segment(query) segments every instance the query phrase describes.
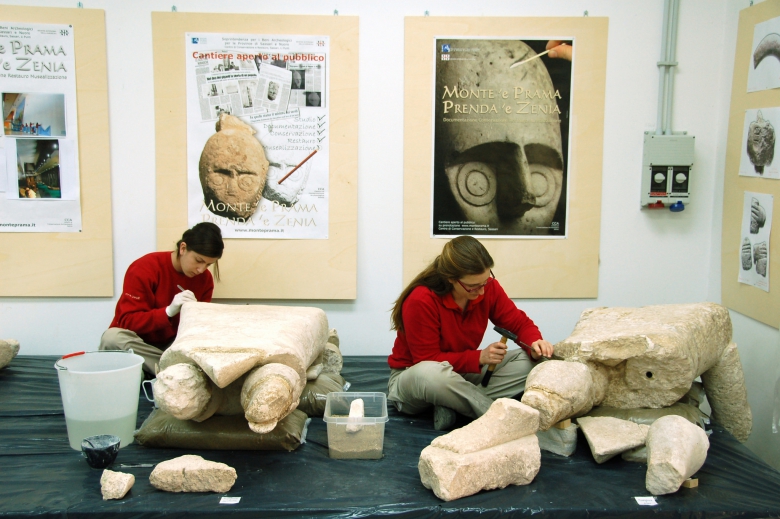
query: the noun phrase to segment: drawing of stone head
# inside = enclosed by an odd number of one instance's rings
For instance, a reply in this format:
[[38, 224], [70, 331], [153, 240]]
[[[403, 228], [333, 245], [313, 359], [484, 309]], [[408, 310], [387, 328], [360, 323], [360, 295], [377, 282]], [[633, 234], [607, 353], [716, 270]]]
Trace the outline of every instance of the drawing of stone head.
[[763, 174], [764, 167], [771, 164], [774, 156], [775, 140], [775, 131], [771, 123], [763, 118], [760, 109], [757, 114], [757, 119], [751, 122], [749, 126], [747, 140], [747, 155], [754, 167], [757, 174]]
[[528, 235], [548, 233], [563, 190], [563, 156], [560, 117], [555, 88], [547, 69], [540, 58], [509, 68], [514, 65], [537, 54], [525, 42], [509, 40], [469, 40], [462, 45], [469, 48], [456, 54], [460, 60], [437, 61], [437, 121], [436, 154], [442, 159], [450, 189], [465, 218], [498, 229], [500, 234]]
[[256, 209], [264, 188], [269, 164], [262, 145], [253, 135], [255, 130], [235, 116], [222, 113], [216, 125], [216, 133], [209, 138], [204, 147], [199, 161], [199, 176], [204, 195], [204, 202], [210, 212], [223, 217], [236, 220], [246, 219], [252, 216]]

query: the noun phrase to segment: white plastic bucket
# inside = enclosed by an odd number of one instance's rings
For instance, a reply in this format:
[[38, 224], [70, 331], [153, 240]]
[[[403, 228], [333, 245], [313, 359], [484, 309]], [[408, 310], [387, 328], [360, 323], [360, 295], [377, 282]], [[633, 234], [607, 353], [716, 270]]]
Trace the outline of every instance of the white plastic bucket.
[[86, 437], [103, 434], [117, 435], [121, 438], [120, 448], [132, 444], [136, 421], [142, 372], [143, 358], [130, 351], [96, 351], [94, 352], [81, 352], [67, 355], [55, 362], [64, 410], [70, 447], [76, 450], [81, 451], [81, 441]]

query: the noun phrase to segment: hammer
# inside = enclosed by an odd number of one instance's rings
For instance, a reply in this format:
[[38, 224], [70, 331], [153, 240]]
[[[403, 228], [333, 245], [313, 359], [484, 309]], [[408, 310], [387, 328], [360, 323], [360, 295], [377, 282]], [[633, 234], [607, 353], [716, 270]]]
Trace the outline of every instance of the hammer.
[[[501, 343], [506, 344], [508, 339], [517, 340], [517, 335], [503, 328], [497, 327], [499, 326], [494, 326], [494, 330], [502, 336], [500, 340]], [[482, 387], [487, 387], [489, 381], [492, 375], [496, 365], [494, 364], [490, 364], [481, 382]]]

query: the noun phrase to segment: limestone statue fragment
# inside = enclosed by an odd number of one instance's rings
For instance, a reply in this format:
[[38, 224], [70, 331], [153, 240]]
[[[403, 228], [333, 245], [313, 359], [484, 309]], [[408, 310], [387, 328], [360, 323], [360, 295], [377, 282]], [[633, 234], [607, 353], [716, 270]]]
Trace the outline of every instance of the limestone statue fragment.
[[[740, 441], [746, 441], [752, 422], [744, 386], [733, 390], [727, 384], [736, 378], [706, 377], [710, 369], [721, 370], [728, 365], [731, 372], [743, 373], [738, 355], [723, 356], [731, 342], [732, 328], [728, 311], [725, 307], [712, 303], [648, 305], [640, 308], [595, 308], [584, 311], [569, 338], [555, 345], [555, 355], [566, 362], [542, 362], [530, 372], [522, 401], [540, 411], [542, 429], [566, 418], [580, 416], [596, 405], [628, 409], [666, 407], [676, 402], [687, 393], [698, 376], [702, 376], [708, 399], [713, 407], [732, 410], [731, 414], [721, 413], [719, 422]], [[582, 364], [590, 376], [585, 375]]]
[[709, 443], [706, 433], [701, 428], [678, 416], [670, 415], [659, 419], [650, 426], [646, 442], [648, 467], [646, 477], [646, 489], [655, 496], [677, 492], [684, 481], [696, 473], [705, 462]]
[[536, 433], [539, 443], [540, 449], [546, 451], [563, 456], [567, 457], [572, 455], [576, 449], [577, 443], [577, 434], [578, 426], [572, 422], [567, 427], [563, 428], [552, 427], [546, 430], [541, 430]]
[[422, 483], [442, 500], [449, 501], [477, 493], [482, 490], [503, 488], [509, 485], [525, 485], [532, 481], [540, 469], [541, 455], [535, 432], [538, 426], [538, 412], [512, 399], [497, 399], [485, 414], [464, 427], [437, 438], [422, 451], [418, 465]]
[[171, 492], [211, 492], [224, 493], [231, 489], [237, 478], [235, 469], [223, 463], [208, 461], [197, 455], [185, 455], [170, 460], [164, 461], [155, 466], [149, 478], [151, 485], [160, 490]]
[[624, 452], [644, 445], [649, 427], [626, 420], [610, 417], [579, 417], [577, 421], [590, 447], [595, 461], [600, 464]]
[[106, 469], [102, 473], [100, 481], [103, 500], [122, 499], [132, 487], [135, 481], [135, 477], [131, 474], [113, 471]]
[[328, 338], [327, 318], [321, 309], [309, 307], [285, 307], [262, 305], [225, 305], [209, 303], [186, 303], [182, 309], [177, 339], [160, 357], [160, 371], [154, 384], [155, 400], [158, 406], [176, 418], [202, 421], [215, 414], [225, 415], [244, 414], [252, 430], [259, 433], [270, 432], [278, 422], [296, 408], [307, 380], [307, 372], [321, 355]]
[[19, 342], [13, 339], [7, 339], [5, 340], [0, 340], [0, 369], [5, 368], [18, 353], [20, 347]]

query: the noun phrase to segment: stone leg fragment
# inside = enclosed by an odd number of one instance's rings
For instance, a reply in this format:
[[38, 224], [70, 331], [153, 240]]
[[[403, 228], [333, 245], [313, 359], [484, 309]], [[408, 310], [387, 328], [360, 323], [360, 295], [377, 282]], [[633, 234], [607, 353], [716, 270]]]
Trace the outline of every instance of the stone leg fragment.
[[212, 383], [200, 368], [191, 364], [182, 364], [173, 365], [159, 372], [153, 384], [153, 390], [156, 403], [160, 409], [180, 420], [187, 420], [196, 418], [203, 414], [209, 406], [212, 396]]
[[301, 382], [297, 371], [287, 365], [272, 363], [258, 368], [249, 374], [244, 382], [241, 394], [241, 402], [251, 429], [258, 433], [267, 433], [274, 429], [278, 421], [285, 417], [297, 407], [304, 386]]
[[560, 429], [552, 427], [544, 431], [539, 431], [536, 433], [539, 443], [540, 449], [546, 451], [563, 456], [567, 457], [572, 455], [576, 449], [577, 443], [577, 432], [578, 426], [575, 424], [571, 424], [564, 429]]
[[235, 469], [223, 463], [208, 461], [197, 455], [185, 455], [180, 457], [162, 462], [155, 467], [150, 475], [150, 483], [157, 489], [170, 492], [211, 492], [224, 493], [231, 489], [237, 478]]
[[697, 472], [705, 462], [709, 443], [706, 433], [701, 428], [678, 416], [670, 415], [658, 419], [650, 427], [646, 442], [648, 467], [646, 477], [646, 488], [652, 495], [662, 495], [676, 492], [685, 480]]
[[117, 499], [122, 499], [132, 487], [135, 481], [134, 475], [126, 473], [112, 471], [105, 468], [100, 480], [101, 486], [101, 492], [104, 500]]
[[540, 470], [541, 456], [536, 435], [530, 435], [513, 441], [468, 454], [462, 454], [430, 445], [422, 451], [418, 465], [422, 483], [427, 488], [432, 489], [435, 495], [445, 501], [449, 501], [474, 494], [480, 491], [506, 487], [511, 484], [518, 485], [529, 484]]
[[610, 417], [580, 417], [577, 421], [591, 449], [595, 461], [600, 464], [625, 451], [644, 445], [649, 427], [648, 425], [642, 425], [626, 420]]
[[720, 360], [717, 364], [701, 375], [705, 390], [712, 412], [712, 419], [720, 424], [742, 443], [746, 442], [752, 430], [752, 412], [748, 402], [744, 376], [736, 344], [731, 343], [724, 352]]
[[539, 427], [539, 411], [515, 400], [506, 398], [500, 398], [495, 401], [484, 415], [461, 428], [434, 439], [431, 446], [461, 454], [466, 454], [482, 450], [535, 434]]
[[603, 399], [607, 384], [606, 378], [597, 370], [584, 363], [553, 360], [541, 363], [532, 369], [527, 377], [526, 386], [521, 402], [539, 411], [540, 415], [540, 429], [545, 430], [562, 420], [584, 414]]
[[1, 369], [8, 365], [14, 357], [18, 354], [20, 346], [19, 347], [19, 342], [13, 339], [7, 339], [5, 340], [0, 340], [0, 369]]

